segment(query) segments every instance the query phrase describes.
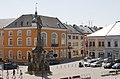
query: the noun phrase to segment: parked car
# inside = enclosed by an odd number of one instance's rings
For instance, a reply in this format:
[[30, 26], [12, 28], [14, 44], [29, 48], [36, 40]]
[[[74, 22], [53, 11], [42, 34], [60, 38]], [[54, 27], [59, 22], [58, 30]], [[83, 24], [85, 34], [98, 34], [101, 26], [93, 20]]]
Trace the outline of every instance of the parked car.
[[120, 63], [120, 59], [115, 59], [114, 63], [115, 62], [116, 63]]
[[15, 63], [10, 62], [8, 63], [4, 63], [3, 65], [3, 69], [6, 70], [17, 69], [18, 65]]
[[115, 63], [112, 67], [112, 69], [120, 69], [120, 63]]
[[89, 60], [86, 62], [84, 62], [85, 67], [90, 67], [90, 64], [97, 61], [96, 59], [91, 59], [93, 60]]
[[83, 66], [82, 62], [79, 62], [79, 67], [83, 67]]
[[51, 65], [59, 64], [61, 62], [57, 59], [50, 59], [49, 62], [50, 66]]
[[90, 67], [101, 67], [102, 65], [102, 61], [97, 61], [92, 63], [91, 62]]
[[112, 66], [116, 63], [114, 62], [108, 62], [110, 63], [106, 63], [104, 66], [105, 69], [109, 69], [113, 67]]

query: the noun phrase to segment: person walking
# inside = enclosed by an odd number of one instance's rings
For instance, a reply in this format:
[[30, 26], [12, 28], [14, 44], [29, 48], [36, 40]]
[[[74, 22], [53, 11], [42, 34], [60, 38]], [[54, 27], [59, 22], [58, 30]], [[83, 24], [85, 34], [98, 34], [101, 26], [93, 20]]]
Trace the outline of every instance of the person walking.
[[19, 78], [22, 79], [23, 79], [23, 74], [21, 69], [20, 72]]
[[17, 64], [17, 74], [19, 74], [19, 66]]
[[7, 69], [6, 79], [9, 79], [9, 71]]
[[13, 70], [13, 74], [12, 79], [16, 79], [15, 72], [14, 68]]

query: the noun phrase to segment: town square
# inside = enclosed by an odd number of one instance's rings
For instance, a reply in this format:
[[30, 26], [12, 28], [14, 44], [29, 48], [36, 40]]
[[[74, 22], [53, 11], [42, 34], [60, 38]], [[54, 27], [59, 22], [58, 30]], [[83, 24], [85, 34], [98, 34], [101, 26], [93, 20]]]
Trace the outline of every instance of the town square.
[[59, 1], [35, 0], [31, 1], [27, 0], [25, 1], [21, 0], [21, 1], [14, 0], [10, 1], [5, 0], [0, 3], [1, 14], [0, 17], [0, 79], [120, 79], [120, 22], [119, 15], [120, 11], [118, 9], [120, 0], [112, 1], [107, 0], [97, 1], [78, 0], [74, 1], [70, 0], [71, 1], [63, 0]]

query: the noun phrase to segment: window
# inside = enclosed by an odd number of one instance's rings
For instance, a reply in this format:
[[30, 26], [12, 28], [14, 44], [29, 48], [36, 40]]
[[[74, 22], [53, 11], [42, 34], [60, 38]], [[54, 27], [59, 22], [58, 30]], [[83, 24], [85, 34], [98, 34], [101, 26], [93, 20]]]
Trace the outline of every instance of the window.
[[34, 41], [34, 46], [38, 45], [37, 44], [37, 38], [35, 36]]
[[95, 42], [93, 42], [93, 46], [95, 46]]
[[22, 38], [17, 38], [17, 44], [18, 46], [22, 46]]
[[109, 47], [111, 47], [111, 42], [109, 40], [107, 43], [108, 48]]
[[17, 59], [22, 59], [22, 51], [20, 50], [18, 50], [17, 55]]
[[2, 36], [4, 36], [4, 32], [2, 30], [1, 35]]
[[13, 31], [9, 31], [8, 33], [10, 34], [7, 35], [12, 36], [13, 35]]
[[68, 46], [71, 46], [71, 42], [68, 42]]
[[13, 51], [11, 50], [9, 50], [8, 54], [8, 58], [11, 59], [13, 59]]
[[61, 43], [64, 44], [65, 44], [66, 39], [65, 34], [62, 34], [61, 39], [62, 37]]
[[101, 42], [98, 42], [98, 46], [101, 46]]
[[73, 36], [73, 39], [75, 39], [75, 36]]
[[26, 24], [27, 24], [28, 27], [29, 23], [28, 20]]
[[92, 42], [89, 42], [89, 46], [92, 46]]
[[81, 36], [81, 39], [85, 38], [83, 37], [85, 36]]
[[104, 46], [104, 42], [102, 42], [102, 46]]
[[21, 21], [21, 26], [23, 26], [23, 21]]
[[13, 38], [9, 38], [8, 41], [8, 45], [11, 46], [13, 45]]
[[114, 41], [114, 47], [118, 47], [118, 41]]
[[18, 36], [21, 36], [22, 34], [22, 30], [18, 30], [17, 33]]
[[68, 35], [68, 39], [71, 39], [71, 35]]
[[76, 39], [78, 39], [78, 36], [76, 36]]
[[31, 46], [31, 37], [27, 37], [29, 38], [26, 38], [26, 44], [27, 46]]
[[73, 42], [73, 46], [78, 46], [78, 42]]
[[42, 42], [40, 43], [44, 43], [41, 45], [46, 46], [47, 44], [47, 34], [46, 33], [42, 33], [41, 36]]
[[27, 34], [26, 32], [27, 36], [31, 36], [31, 30], [27, 30]]
[[58, 44], [58, 38], [56, 33], [52, 33], [52, 44]]

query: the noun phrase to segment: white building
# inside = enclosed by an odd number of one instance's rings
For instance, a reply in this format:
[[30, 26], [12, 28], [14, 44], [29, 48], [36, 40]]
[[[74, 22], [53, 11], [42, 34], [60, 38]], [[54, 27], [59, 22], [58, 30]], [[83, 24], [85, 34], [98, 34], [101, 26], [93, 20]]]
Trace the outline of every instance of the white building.
[[111, 25], [112, 27], [108, 33], [106, 34], [105, 39], [105, 57], [112, 57], [114, 59], [115, 58], [119, 58], [120, 60], [120, 22], [116, 22], [115, 24]]
[[103, 57], [107, 57], [106, 54], [105, 49], [106, 51], [106, 49], [105, 45], [106, 47], [105, 43], [106, 44], [105, 42], [106, 36], [113, 26], [114, 25], [110, 25], [106, 27], [104, 27], [104, 28], [93, 33], [87, 36], [88, 38], [88, 52], [89, 56], [94, 57], [92, 58], [102, 57], [105, 58]]

